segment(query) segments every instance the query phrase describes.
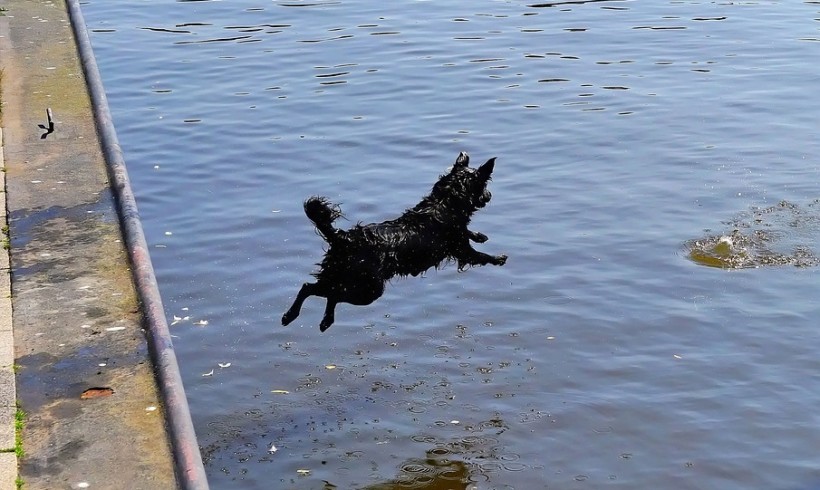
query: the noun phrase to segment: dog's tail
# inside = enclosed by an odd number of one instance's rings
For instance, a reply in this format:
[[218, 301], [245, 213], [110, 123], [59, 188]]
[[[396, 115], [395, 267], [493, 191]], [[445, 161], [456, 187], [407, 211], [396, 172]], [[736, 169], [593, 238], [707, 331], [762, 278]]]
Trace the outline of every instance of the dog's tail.
[[305, 201], [304, 206], [305, 212], [307, 216], [315, 225], [320, 234], [328, 243], [332, 243], [339, 232], [332, 224], [338, 218], [342, 216], [339, 206], [332, 203], [324, 197], [314, 196]]

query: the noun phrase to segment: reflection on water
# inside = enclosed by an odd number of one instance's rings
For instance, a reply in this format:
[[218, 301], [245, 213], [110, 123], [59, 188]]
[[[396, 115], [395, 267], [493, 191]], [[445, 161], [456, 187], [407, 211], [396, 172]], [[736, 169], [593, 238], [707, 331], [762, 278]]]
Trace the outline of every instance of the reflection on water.
[[[327, 473], [326, 466], [338, 464], [330, 459], [337, 457], [343, 466], [352, 469], [370, 465], [373, 470], [378, 464], [368, 460], [366, 452], [353, 443], [348, 447], [337, 448], [328, 443], [318, 454], [323, 459], [303, 458], [291, 475], [277, 475], [276, 480], [285, 483], [301, 482], [304, 488], [348, 488], [352, 485], [363, 490], [386, 490], [406, 488], [421, 490], [475, 490], [506, 472], [519, 472], [527, 469], [527, 465], [522, 463], [518, 454], [507, 451], [499, 438], [509, 427], [497, 416], [488, 420], [463, 426], [463, 430], [467, 435], [459, 438], [449, 439], [428, 433], [411, 436], [414, 451], [424, 449], [425, 457], [408, 459], [389, 465], [397, 471], [394, 477], [376, 483], [360, 484], [337, 482]], [[246, 465], [271, 463], [277, 459], [287, 458], [291, 448], [287, 442], [266, 443], [262, 438], [277, 438], [278, 428], [264, 427], [265, 416], [259, 409], [232, 416], [229, 420], [209, 423], [210, 433], [204, 438], [211, 441], [202, 448], [206, 466], [219, 468], [224, 475], [234, 482], [244, 480], [248, 474]], [[291, 419], [284, 425], [296, 428], [303, 422], [308, 432], [323, 433], [345, 430], [351, 438], [357, 438], [360, 432], [343, 428], [352, 421], [343, 417], [332, 424], [320, 420], [321, 416], [303, 414], [300, 421]], [[380, 440], [377, 436], [373, 443], [389, 451], [390, 438]], [[354, 474], [353, 481], [367, 481], [366, 474]], [[441, 424], [457, 425], [459, 421], [442, 421]], [[218, 438], [214, 441], [212, 436], [217, 434]]]
[[395, 479], [388, 481], [362, 487], [362, 490], [392, 490], [405, 489], [428, 490], [471, 490], [477, 488], [472, 482], [468, 465], [457, 459], [445, 449], [434, 449], [427, 452], [426, 457], [422, 459], [410, 459], [400, 465], [400, 473]]

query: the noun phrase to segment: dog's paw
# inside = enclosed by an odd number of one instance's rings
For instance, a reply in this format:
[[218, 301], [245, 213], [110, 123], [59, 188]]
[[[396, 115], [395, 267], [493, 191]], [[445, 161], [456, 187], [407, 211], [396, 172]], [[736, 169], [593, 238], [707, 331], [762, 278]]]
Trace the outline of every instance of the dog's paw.
[[334, 317], [329, 317], [325, 316], [321, 321], [319, 327], [320, 325], [320, 330], [321, 332], [325, 332], [334, 322]]
[[506, 255], [501, 255], [494, 257], [495, 260], [494, 265], [502, 266], [506, 263], [508, 256]]
[[290, 311], [288, 311], [283, 315], [282, 320], [282, 326], [286, 326], [292, 322], [298, 315], [298, 313], [294, 313]]

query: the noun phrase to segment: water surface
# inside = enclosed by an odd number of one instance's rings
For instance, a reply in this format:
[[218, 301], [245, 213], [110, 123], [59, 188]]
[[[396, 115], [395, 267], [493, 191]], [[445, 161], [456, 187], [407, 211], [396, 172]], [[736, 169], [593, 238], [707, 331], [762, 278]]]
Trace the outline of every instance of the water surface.
[[[754, 212], [786, 202], [798, 208], [803, 221], [767, 217], [768, 247], [785, 255], [817, 249], [820, 57], [820, 6], [815, 2], [515, 2], [215, 1], [88, 1], [84, 8], [150, 245], [212, 488], [521, 488], [812, 488], [820, 484], [816, 447], [820, 438], [820, 367], [816, 268], [780, 265], [726, 269], [690, 261], [687, 242], [730, 234]], [[323, 244], [300, 209], [304, 198], [318, 193], [340, 203], [351, 224], [391, 219], [420, 199], [463, 149], [479, 162], [496, 155], [492, 202], [476, 215], [472, 228], [491, 237], [479, 250], [510, 255], [506, 265], [459, 272], [455, 266], [393, 283], [371, 307], [339, 306], [332, 329], [318, 332], [324, 302], [312, 297], [292, 326], [282, 327], [278, 320], [321, 256]]]

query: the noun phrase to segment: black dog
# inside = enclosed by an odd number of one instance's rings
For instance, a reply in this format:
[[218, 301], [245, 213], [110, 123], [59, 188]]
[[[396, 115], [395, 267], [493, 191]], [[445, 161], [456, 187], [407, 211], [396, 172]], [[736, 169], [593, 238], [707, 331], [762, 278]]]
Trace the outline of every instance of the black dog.
[[469, 167], [469, 156], [462, 151], [451, 170], [440, 178], [429, 195], [413, 208], [394, 220], [364, 225], [360, 223], [346, 231], [333, 228], [333, 222], [342, 215], [340, 209], [322, 197], [311, 197], [304, 204], [306, 214], [329, 245], [318, 271], [314, 275], [318, 281], [303, 284], [292, 305], [282, 317], [282, 324], [287, 325], [298, 317], [304, 300], [313, 295], [327, 298], [327, 305], [320, 326], [322, 333], [333, 324], [335, 307], [340, 301], [358, 305], [369, 305], [384, 293], [385, 282], [396, 276], [417, 275], [448, 260], [457, 260], [459, 271], [468, 266], [489, 264], [502, 265], [506, 263], [507, 255], [493, 256], [474, 250], [468, 241], [482, 243], [489, 239], [486, 235], [468, 230], [472, 214], [491, 200], [491, 193], [486, 189], [494, 167], [495, 157], [475, 170]]

